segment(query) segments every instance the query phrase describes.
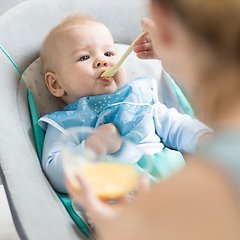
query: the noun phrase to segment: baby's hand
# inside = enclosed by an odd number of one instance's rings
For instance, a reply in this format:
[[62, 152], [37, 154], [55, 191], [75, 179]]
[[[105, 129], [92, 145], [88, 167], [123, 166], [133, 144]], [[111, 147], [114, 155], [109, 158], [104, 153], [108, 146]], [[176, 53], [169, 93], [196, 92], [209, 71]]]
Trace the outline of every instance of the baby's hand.
[[[112, 123], [108, 123], [110, 124], [106, 124], [99, 126], [96, 130], [96, 132], [89, 136], [87, 140], [86, 141], [85, 146], [90, 148], [94, 150], [98, 155], [105, 155], [105, 154], [117, 151], [121, 146], [121, 142], [120, 138], [117, 137], [120, 136], [119, 132], [115, 125]], [[107, 133], [104, 136], [103, 131]], [[113, 137], [116, 136], [116, 138]]]
[[141, 20], [141, 22], [143, 29], [148, 33], [141, 38], [137, 41], [135, 42], [134, 47], [134, 51], [137, 55], [138, 58], [143, 59], [160, 59], [157, 53], [155, 47], [156, 49], [157, 43], [156, 45], [157, 39], [157, 33], [155, 24], [152, 20], [145, 18]]

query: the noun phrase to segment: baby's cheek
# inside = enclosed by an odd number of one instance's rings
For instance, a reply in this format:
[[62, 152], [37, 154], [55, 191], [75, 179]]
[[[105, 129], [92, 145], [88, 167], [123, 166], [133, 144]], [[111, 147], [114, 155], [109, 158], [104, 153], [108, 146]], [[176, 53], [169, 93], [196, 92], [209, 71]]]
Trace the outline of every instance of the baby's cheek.
[[124, 86], [126, 82], [126, 71], [123, 65], [122, 64], [117, 73], [118, 83], [117, 83], [119, 87], [120, 88]]

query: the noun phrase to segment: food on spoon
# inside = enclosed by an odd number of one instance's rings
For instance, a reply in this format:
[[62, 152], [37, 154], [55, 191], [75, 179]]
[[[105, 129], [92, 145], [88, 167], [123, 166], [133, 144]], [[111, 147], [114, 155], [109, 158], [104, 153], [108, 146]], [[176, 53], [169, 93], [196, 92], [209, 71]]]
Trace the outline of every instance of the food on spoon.
[[99, 198], [104, 199], [113, 199], [118, 198], [127, 194], [132, 191], [136, 187], [138, 182], [139, 174], [133, 166], [129, 164], [123, 164], [112, 162], [99, 162], [97, 163], [88, 165], [82, 169], [80, 173], [84, 175], [88, 180], [94, 191], [98, 196]]
[[113, 80], [113, 77], [100, 77], [98, 81], [103, 84], [107, 86], [111, 84]]

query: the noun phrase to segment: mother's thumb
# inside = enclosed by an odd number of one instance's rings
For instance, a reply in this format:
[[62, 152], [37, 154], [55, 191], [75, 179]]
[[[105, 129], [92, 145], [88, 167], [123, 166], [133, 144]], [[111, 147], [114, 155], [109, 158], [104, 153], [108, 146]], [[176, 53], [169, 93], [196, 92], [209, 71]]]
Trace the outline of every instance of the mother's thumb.
[[86, 178], [81, 175], [78, 174], [74, 177], [76, 177], [76, 179], [80, 185], [81, 187], [81, 192], [78, 194], [82, 196], [79, 196], [80, 205], [81, 203], [85, 208], [85, 205], [92, 205], [96, 202], [95, 201], [97, 198], [93, 191], [93, 190], [90, 185], [90, 184]]
[[151, 20], [147, 18], [143, 18], [141, 21], [141, 26], [142, 24], [143, 29], [151, 35], [152, 32], [155, 31], [155, 23]]

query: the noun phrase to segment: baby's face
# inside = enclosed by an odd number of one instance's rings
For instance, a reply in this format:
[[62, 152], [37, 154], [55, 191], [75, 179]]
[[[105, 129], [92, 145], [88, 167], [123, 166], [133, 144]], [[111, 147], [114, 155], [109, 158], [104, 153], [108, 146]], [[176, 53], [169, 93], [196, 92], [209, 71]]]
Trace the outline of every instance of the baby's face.
[[102, 73], [116, 64], [120, 58], [115, 47], [111, 33], [103, 24], [96, 22], [89, 22], [88, 24], [73, 26], [63, 30], [57, 43], [58, 53], [57, 51], [56, 73], [59, 83], [65, 91], [63, 98], [64, 101], [68, 104], [86, 96], [114, 93], [119, 89], [124, 86], [126, 79], [125, 69], [122, 65], [113, 77], [111, 84], [100, 77]]

